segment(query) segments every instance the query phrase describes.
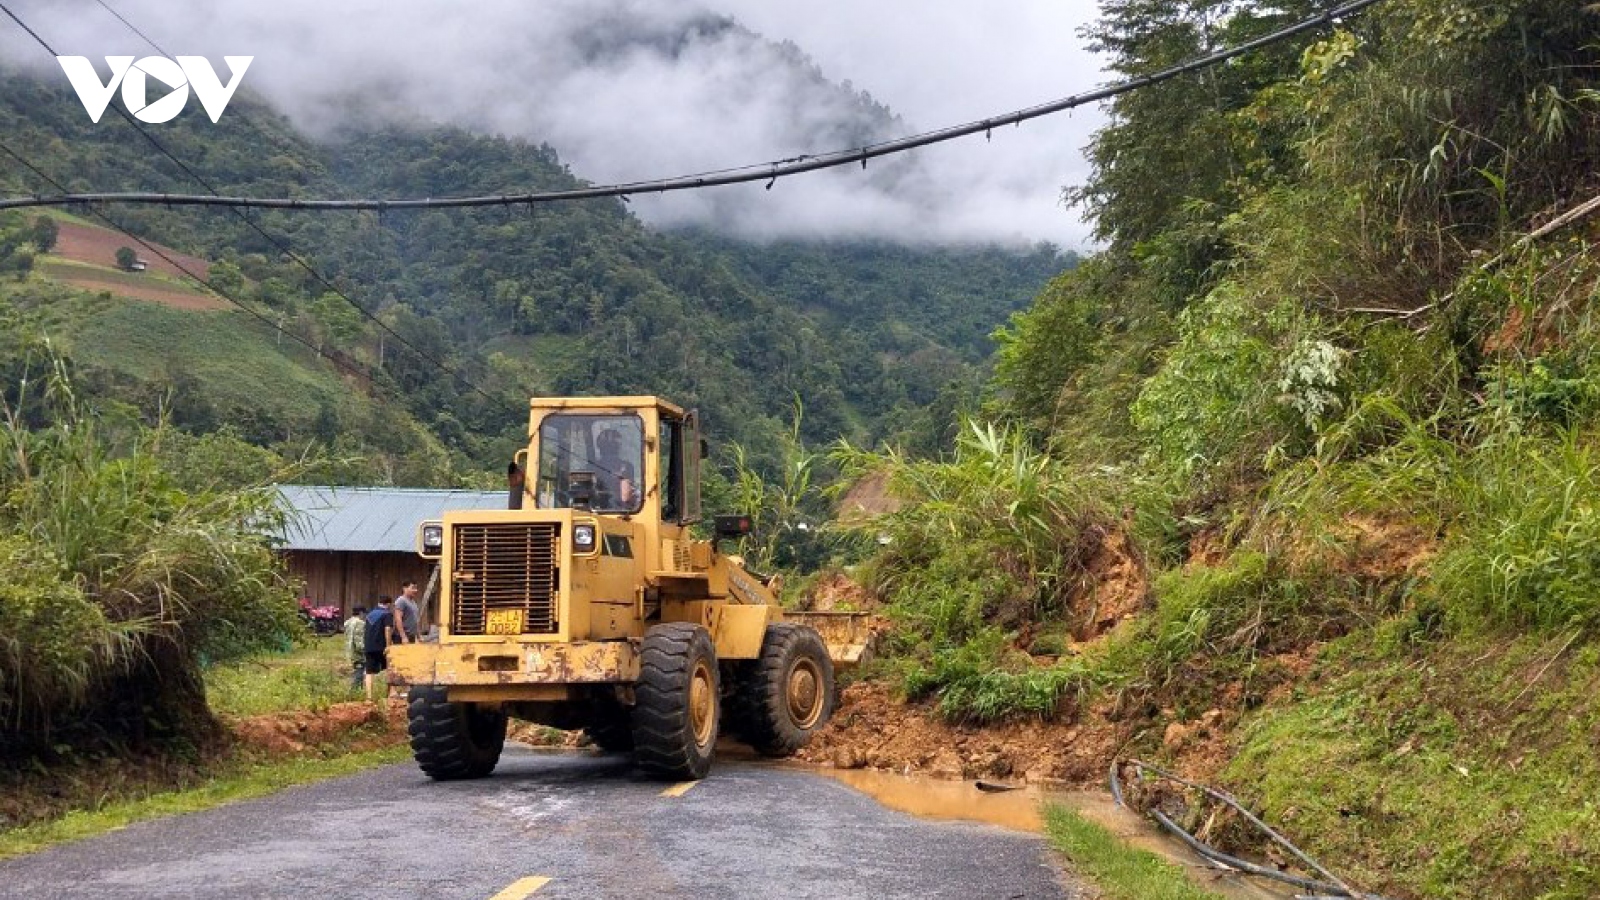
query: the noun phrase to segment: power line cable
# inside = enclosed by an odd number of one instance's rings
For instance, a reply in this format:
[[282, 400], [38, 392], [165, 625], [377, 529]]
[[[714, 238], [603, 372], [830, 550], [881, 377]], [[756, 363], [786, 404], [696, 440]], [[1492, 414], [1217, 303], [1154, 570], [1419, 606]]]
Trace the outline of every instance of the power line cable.
[[442, 198], [352, 199], [251, 198], [144, 192], [94, 192], [0, 199], [0, 209], [58, 205], [79, 202], [151, 204], [304, 210], [398, 210], [506, 206], [659, 193], [764, 181], [771, 187], [778, 178], [857, 163], [865, 167], [868, 160], [977, 134], [1109, 99], [1217, 65], [1356, 14], [1384, 0], [1356, 0], [1239, 45], [1201, 56], [1148, 75], [1127, 79], [1094, 90], [995, 116], [875, 144], [690, 175], [554, 191]]
[[[242, 211], [239, 205], [217, 204], [224, 207], [306, 272], [325, 289], [339, 297], [413, 353], [485, 398], [497, 402], [501, 399], [490, 394], [450, 366], [415, 345], [331, 282], [285, 242], [272, 235]], [[116, 104], [111, 104], [112, 108], [152, 146], [208, 191], [214, 199], [221, 196], [217, 189], [170, 151], [136, 121], [129, 112]], [[53, 57], [58, 55], [46, 40], [25, 23], [6, 5], [0, 3], [0, 9], [23, 29]], [[101, 0], [100, 4], [141, 37], [165, 55], [158, 45]]]
[[[347, 374], [364, 380], [375, 387], [382, 384], [374, 374], [328, 353], [308, 340], [274, 322], [264, 314], [228, 294], [207, 278], [197, 273], [180, 261], [167, 253], [159, 246], [138, 235], [105, 213], [97, 210], [90, 210], [91, 213], [125, 236], [134, 241], [216, 295], [279, 333], [302, 345]], [[0, 140], [0, 151], [34, 173], [37, 177], [58, 189], [63, 188], [55, 179]], [[396, 399], [405, 399], [397, 391]]]
[[163, 56], [170, 56], [157, 43], [146, 35], [103, 0], [95, 0], [99, 5], [126, 26]]

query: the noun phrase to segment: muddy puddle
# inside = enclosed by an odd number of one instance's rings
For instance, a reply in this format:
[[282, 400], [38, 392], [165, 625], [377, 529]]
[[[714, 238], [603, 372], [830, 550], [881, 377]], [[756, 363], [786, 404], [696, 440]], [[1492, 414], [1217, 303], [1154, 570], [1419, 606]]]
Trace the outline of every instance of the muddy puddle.
[[979, 822], [1019, 831], [1039, 833], [1044, 829], [1042, 810], [1046, 804], [1060, 805], [1113, 832], [1126, 844], [1149, 851], [1189, 872], [1196, 882], [1231, 900], [1288, 900], [1296, 895], [1289, 886], [1216, 870], [1142, 817], [1116, 806], [1108, 794], [1089, 791], [1047, 791], [1031, 785], [994, 793], [979, 790], [973, 781], [951, 781], [865, 769], [847, 770], [806, 767], [811, 771], [841, 782], [869, 796], [886, 807], [922, 818]]

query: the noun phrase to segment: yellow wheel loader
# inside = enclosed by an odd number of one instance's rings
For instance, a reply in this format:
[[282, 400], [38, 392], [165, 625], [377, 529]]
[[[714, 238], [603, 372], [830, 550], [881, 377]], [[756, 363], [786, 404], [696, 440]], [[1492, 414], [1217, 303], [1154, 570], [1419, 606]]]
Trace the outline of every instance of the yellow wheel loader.
[[409, 732], [414, 756], [422, 771], [436, 779], [478, 778], [491, 773], [500, 757], [509, 717], [584, 732], [604, 751], [631, 751], [641, 768], [666, 779], [699, 779], [709, 772], [718, 736], [726, 730], [766, 755], [787, 756], [803, 746], [833, 713], [835, 670], [859, 662], [867, 647], [868, 623], [862, 613], [785, 613], [777, 603], [775, 581], [746, 569], [739, 557], [721, 554], [718, 543], [749, 532], [748, 516], [718, 516], [712, 540], [696, 539], [690, 526], [700, 519], [699, 470], [705, 453], [696, 414], [655, 397], [533, 398], [527, 447], [509, 465], [507, 510], [454, 511], [419, 526], [419, 553], [439, 566], [438, 641], [392, 645], [388, 651], [390, 681], [409, 686]]

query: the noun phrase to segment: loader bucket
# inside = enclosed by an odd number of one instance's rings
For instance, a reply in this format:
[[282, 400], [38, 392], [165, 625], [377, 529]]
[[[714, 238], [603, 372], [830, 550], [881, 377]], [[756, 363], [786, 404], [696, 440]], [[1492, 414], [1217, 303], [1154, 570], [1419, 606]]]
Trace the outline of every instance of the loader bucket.
[[836, 667], [851, 667], [864, 662], [870, 657], [872, 635], [871, 626], [871, 612], [813, 611], [809, 612], [786, 612], [783, 620], [812, 627], [820, 634]]

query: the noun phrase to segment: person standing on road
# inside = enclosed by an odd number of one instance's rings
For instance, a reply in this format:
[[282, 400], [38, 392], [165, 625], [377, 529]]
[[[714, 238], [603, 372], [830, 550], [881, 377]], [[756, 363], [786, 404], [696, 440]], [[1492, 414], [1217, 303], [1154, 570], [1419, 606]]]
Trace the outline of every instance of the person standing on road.
[[418, 641], [419, 627], [419, 610], [416, 600], [418, 588], [416, 580], [408, 580], [402, 584], [402, 591], [395, 601], [393, 614], [395, 638], [396, 643], [414, 643]]
[[386, 595], [379, 597], [378, 606], [367, 615], [364, 631], [364, 665], [366, 694], [369, 700], [375, 699], [375, 677], [387, 669], [385, 654], [393, 625], [393, 615], [390, 608], [390, 598]]
[[343, 625], [346, 653], [352, 668], [351, 690], [362, 689], [365, 671], [365, 618], [367, 611], [366, 606], [355, 606], [351, 615]]

